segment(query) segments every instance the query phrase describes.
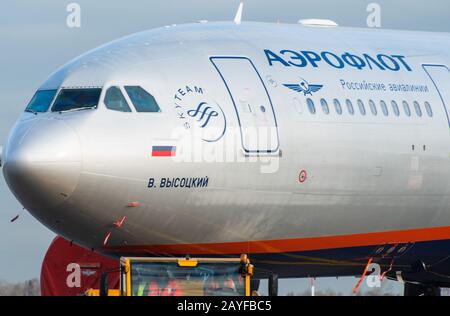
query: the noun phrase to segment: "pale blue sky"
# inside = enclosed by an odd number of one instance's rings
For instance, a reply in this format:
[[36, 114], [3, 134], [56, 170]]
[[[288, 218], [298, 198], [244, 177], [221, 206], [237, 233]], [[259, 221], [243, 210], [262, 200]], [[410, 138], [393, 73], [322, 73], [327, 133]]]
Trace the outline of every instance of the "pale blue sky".
[[[98, 0], [94, 1], [84, 0], [73, 1], [49, 0], [3, 0], [0, 15], [0, 144], [4, 143], [11, 128], [38, 86], [43, 82], [50, 73], [65, 62], [90, 49], [117, 38], [134, 32], [170, 24], [180, 24], [206, 19], [210, 21], [232, 20], [240, 0], [151, 0], [132, 0], [124, 1]], [[41, 261], [52, 238], [53, 234], [24, 211], [18, 222], [11, 224], [9, 220], [21, 211], [21, 207], [6, 187], [3, 177], [0, 177], [0, 279], [11, 281], [19, 281], [39, 276]], [[368, 4], [376, 1], [354, 0], [326, 0], [321, 1], [287, 0], [268, 1], [264, 0], [245, 0], [243, 20], [256, 21], [294, 23], [301, 18], [330, 18], [345, 26], [365, 27], [367, 15], [366, 8]], [[450, 2], [446, 0], [412, 1], [407, 0], [385, 0], [376, 2], [380, 4], [382, 9], [382, 28], [450, 32]], [[66, 26], [66, 6], [71, 2], [76, 2], [81, 5], [82, 28], [78, 29], [71, 29]], [[357, 279], [351, 278], [337, 283], [332, 279], [318, 281], [318, 290], [330, 287], [349, 294]], [[282, 292], [295, 288], [300, 292], [305, 289], [307, 282], [303, 280], [298, 282], [282, 282], [281, 287]], [[399, 286], [393, 285], [395, 291], [399, 290]]]

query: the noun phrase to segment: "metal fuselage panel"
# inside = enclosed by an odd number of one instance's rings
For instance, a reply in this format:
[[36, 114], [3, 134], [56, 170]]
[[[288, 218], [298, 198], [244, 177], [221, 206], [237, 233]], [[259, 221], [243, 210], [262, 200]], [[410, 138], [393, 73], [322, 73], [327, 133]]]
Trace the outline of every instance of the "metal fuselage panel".
[[[63, 120], [78, 134], [82, 155], [82, 168], [77, 187], [68, 199], [54, 209], [27, 209], [56, 233], [85, 246], [105, 251], [103, 244], [105, 234], [113, 230], [108, 247], [245, 242], [344, 235], [450, 226], [450, 207], [449, 123], [442, 99], [422, 65], [427, 64], [450, 65], [449, 35], [420, 33], [292, 26], [251, 23], [239, 25], [225, 24], [195, 25], [149, 31], [120, 40], [84, 55], [55, 73], [43, 87], [80, 86], [112, 86], [139, 85], [152, 94], [161, 108], [161, 113], [124, 113], [107, 110], [102, 101], [97, 110], [67, 113], [24, 114], [16, 129], [26, 120]], [[279, 54], [281, 50], [328, 52], [341, 56], [347, 52], [357, 56], [383, 54], [405, 56], [410, 72], [404, 67], [398, 71], [352, 67], [347, 64], [343, 68], [333, 67], [323, 61], [317, 66], [298, 67], [277, 62], [269, 63], [265, 50], [273, 51], [288, 61], [298, 62], [289, 53]], [[429, 89], [425, 92], [346, 90], [342, 81], [424, 85]], [[201, 102], [212, 105], [219, 117], [211, 135], [195, 135], [202, 130]], [[251, 147], [241, 132], [244, 124], [271, 130], [270, 145], [262, 133], [263, 144]], [[390, 100], [396, 100], [403, 114], [402, 103], [405, 99], [413, 110], [413, 101], [420, 102], [424, 113], [422, 117], [391, 114]], [[161, 180], [166, 179], [207, 179], [207, 186], [161, 187]], [[324, 87], [310, 95], [288, 89], [284, 84], [297, 83], [301, 80]], [[152, 146], [176, 146], [176, 157], [152, 157]], [[233, 69], [232, 63], [216, 61], [225, 57], [251, 61], [255, 74], [246, 61]], [[363, 116], [358, 113], [357, 99], [364, 100], [368, 114]], [[180, 156], [190, 151], [192, 155], [202, 155], [200, 161], [188, 161]], [[317, 114], [309, 114], [306, 98], [314, 99]], [[344, 115], [335, 114], [333, 99], [338, 99], [343, 107]], [[112, 223], [126, 215], [127, 221], [121, 229], [112, 228]], [[322, 113], [320, 98], [326, 99], [331, 110], [329, 115]], [[368, 99], [375, 101], [379, 112], [377, 116], [370, 114]], [[381, 99], [387, 102], [390, 114], [384, 117], [379, 106]], [[353, 101], [356, 115], [348, 115], [345, 99]], [[432, 105], [434, 117], [428, 117], [423, 106], [425, 101]], [[233, 152], [234, 158], [219, 160], [228, 152]], [[133, 201], [139, 202], [139, 207], [127, 207]], [[302, 169], [307, 176], [299, 182]], [[154, 179], [156, 185], [149, 187], [149, 179]], [[249, 109], [244, 109], [247, 101], [252, 103]], [[263, 150], [254, 153], [249, 148]]]

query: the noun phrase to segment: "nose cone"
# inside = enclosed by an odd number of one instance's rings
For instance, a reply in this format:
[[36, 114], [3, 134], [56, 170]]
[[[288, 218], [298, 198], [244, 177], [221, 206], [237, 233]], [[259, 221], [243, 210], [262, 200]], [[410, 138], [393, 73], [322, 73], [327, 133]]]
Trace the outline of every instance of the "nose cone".
[[55, 120], [39, 120], [32, 123], [24, 123], [17, 126], [11, 135], [4, 154], [4, 164], [3, 171], [7, 184], [23, 206], [29, 210], [55, 207], [65, 201], [73, 192], [77, 186], [81, 169], [81, 152], [78, 135], [68, 125], [61, 121]]

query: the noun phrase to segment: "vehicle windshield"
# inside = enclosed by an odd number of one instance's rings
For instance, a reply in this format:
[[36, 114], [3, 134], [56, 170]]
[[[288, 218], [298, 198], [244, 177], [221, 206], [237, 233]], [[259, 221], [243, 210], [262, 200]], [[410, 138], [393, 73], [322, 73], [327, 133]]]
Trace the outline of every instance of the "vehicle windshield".
[[131, 263], [132, 293], [133, 296], [245, 296], [244, 279], [239, 272], [240, 265], [235, 263], [200, 263], [195, 267], [180, 267], [176, 262], [152, 263], [147, 262], [143, 263]]
[[52, 108], [52, 112], [59, 112], [80, 109], [89, 109], [96, 108], [98, 105], [102, 89], [100, 88], [78, 88], [72, 89], [62, 89], [58, 95]]
[[33, 97], [24, 111], [36, 113], [37, 112], [47, 112], [56, 94], [57, 90], [38, 90]]

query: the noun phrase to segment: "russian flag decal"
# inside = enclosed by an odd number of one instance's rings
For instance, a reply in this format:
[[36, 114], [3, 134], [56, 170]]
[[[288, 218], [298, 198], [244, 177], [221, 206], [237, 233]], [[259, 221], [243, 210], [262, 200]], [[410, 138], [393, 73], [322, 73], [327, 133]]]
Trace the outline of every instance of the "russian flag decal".
[[176, 155], [176, 146], [152, 146], [152, 157], [172, 157]]

